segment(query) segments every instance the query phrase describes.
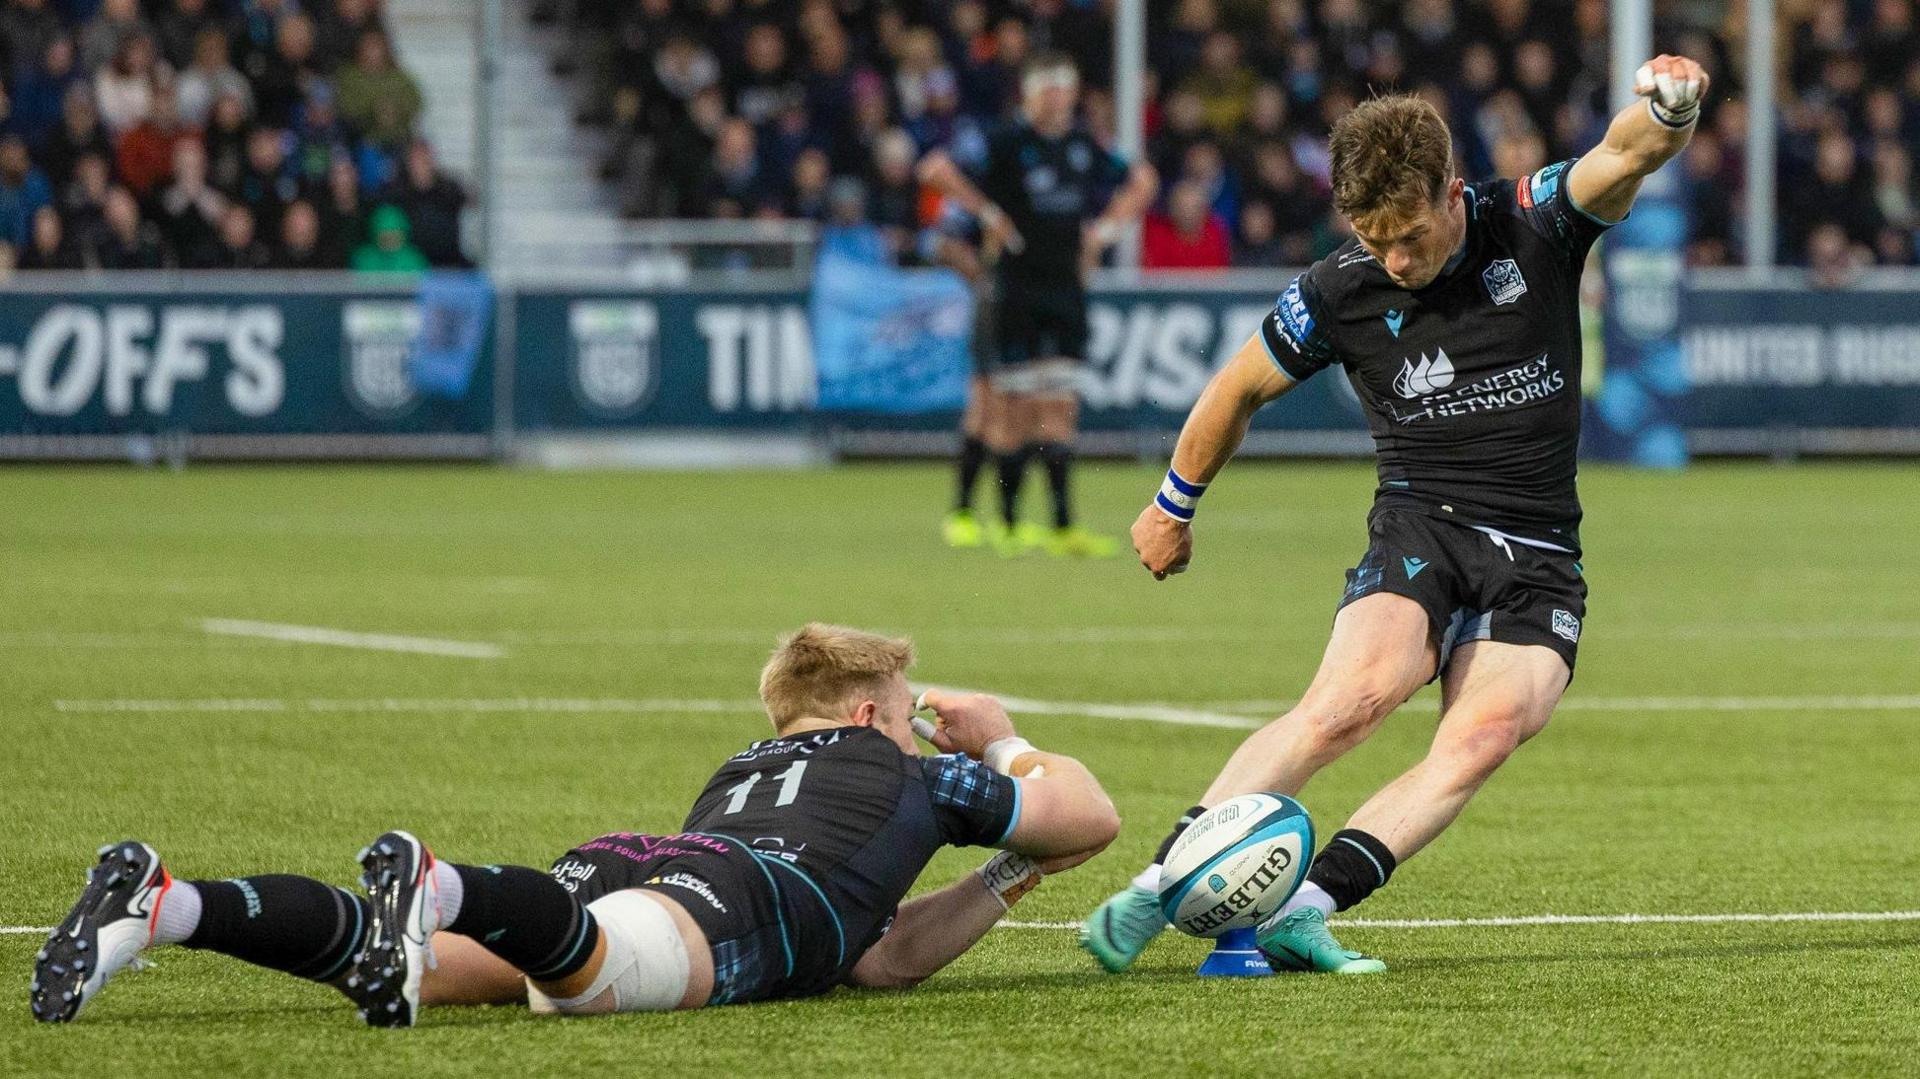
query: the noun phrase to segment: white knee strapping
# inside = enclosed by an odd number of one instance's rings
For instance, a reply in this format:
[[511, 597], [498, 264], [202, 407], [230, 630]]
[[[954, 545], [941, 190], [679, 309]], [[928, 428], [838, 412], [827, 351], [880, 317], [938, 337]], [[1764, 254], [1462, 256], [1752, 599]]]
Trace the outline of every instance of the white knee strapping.
[[589, 904], [607, 946], [601, 970], [587, 990], [572, 998], [553, 999], [529, 982], [529, 1007], [537, 1014], [596, 1014], [616, 1012], [673, 1010], [682, 1002], [690, 977], [690, 962], [686, 945], [667, 908], [637, 891], [628, 890], [611, 893]]

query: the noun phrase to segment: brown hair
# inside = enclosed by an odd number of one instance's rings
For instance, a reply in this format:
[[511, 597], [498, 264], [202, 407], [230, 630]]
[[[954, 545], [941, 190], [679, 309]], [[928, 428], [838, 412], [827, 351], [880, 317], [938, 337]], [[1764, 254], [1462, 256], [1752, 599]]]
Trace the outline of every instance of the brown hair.
[[915, 661], [912, 642], [825, 623], [810, 623], [781, 641], [761, 673], [759, 695], [777, 731], [804, 717], [839, 718], [856, 697], [876, 693], [885, 681], [902, 672]]
[[1401, 94], [1374, 98], [1360, 104], [1336, 121], [1329, 139], [1331, 177], [1335, 209], [1352, 221], [1385, 212], [1394, 219], [1411, 218], [1440, 198], [1453, 174], [1450, 131], [1433, 105], [1414, 95]]

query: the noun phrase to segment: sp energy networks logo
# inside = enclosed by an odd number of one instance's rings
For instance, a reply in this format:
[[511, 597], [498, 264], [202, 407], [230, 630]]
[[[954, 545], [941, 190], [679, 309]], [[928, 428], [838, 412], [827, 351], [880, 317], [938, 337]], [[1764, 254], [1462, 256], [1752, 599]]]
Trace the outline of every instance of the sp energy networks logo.
[[647, 302], [583, 301], [570, 305], [568, 316], [571, 348], [570, 381], [577, 399], [588, 412], [604, 418], [627, 418], [650, 404], [659, 384], [659, 314], [655, 305]]
[[408, 413], [418, 402], [418, 394], [407, 367], [422, 320], [418, 306], [410, 301], [354, 301], [342, 306], [342, 343], [345, 390], [352, 404], [371, 419], [393, 419]]
[[1417, 364], [1411, 359], [1403, 360], [1403, 370], [1394, 379], [1394, 390], [1404, 398], [1412, 399], [1429, 395], [1450, 386], [1454, 380], [1454, 365], [1441, 348], [1431, 360], [1422, 352]]

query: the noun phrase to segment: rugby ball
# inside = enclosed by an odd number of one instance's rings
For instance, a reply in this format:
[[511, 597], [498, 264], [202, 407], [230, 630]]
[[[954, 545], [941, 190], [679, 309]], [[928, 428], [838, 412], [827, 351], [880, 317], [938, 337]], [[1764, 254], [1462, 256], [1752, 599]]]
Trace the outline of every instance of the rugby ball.
[[1163, 914], [1173, 926], [1190, 935], [1212, 938], [1237, 929], [1253, 927], [1280, 909], [1304, 880], [1314, 846], [1313, 826], [1305, 808], [1290, 797], [1270, 792], [1239, 796], [1216, 806], [1196, 819], [1178, 836], [1163, 863], [1159, 896]]

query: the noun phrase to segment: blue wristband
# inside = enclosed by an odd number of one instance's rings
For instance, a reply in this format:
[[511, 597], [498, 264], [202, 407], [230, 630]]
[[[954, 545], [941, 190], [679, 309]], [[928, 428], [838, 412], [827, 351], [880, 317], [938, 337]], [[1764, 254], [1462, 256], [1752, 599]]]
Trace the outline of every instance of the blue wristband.
[[1181, 523], [1189, 523], [1193, 520], [1199, 500], [1206, 490], [1207, 484], [1197, 484], [1187, 480], [1170, 468], [1160, 490], [1155, 497], [1155, 505], [1170, 518]]

